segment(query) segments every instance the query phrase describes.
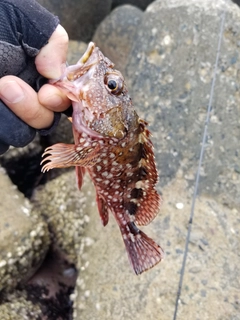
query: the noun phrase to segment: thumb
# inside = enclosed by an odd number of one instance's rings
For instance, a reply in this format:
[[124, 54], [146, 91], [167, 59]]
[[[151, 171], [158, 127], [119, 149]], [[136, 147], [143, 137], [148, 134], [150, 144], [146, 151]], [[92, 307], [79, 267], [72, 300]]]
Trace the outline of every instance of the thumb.
[[62, 70], [62, 65], [66, 63], [67, 52], [68, 48], [68, 35], [65, 29], [59, 24], [56, 29], [53, 33], [48, 42], [40, 51], [35, 60], [36, 67], [39, 73], [45, 77], [49, 79], [57, 79], [61, 76]]

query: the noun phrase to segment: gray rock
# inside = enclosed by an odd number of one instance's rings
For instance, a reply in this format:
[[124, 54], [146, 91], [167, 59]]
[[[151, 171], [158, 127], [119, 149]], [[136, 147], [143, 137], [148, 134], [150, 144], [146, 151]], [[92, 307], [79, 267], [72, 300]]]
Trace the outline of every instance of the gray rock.
[[74, 64], [78, 63], [77, 62], [85, 52], [87, 48], [87, 44], [85, 42], [70, 40], [69, 43], [67, 59], [67, 61], [69, 65]]
[[[162, 0], [153, 2], [144, 13], [142, 20], [135, 35], [125, 72], [127, 84], [139, 114], [149, 122], [153, 137], [160, 176], [161, 187], [180, 174], [189, 182], [189, 187], [193, 186], [199, 158], [207, 107], [211, 88], [211, 81], [216, 57], [221, 15], [225, 6], [227, 12], [213, 101], [207, 139], [207, 146], [204, 157], [199, 189], [201, 193], [216, 196], [224, 203], [239, 207], [240, 203], [239, 196], [240, 192], [239, 177], [239, 153], [237, 148], [240, 137], [238, 107], [240, 103], [237, 71], [240, 67], [240, 62], [238, 57], [240, 34], [240, 12], [238, 7], [231, 2], [220, 1]], [[111, 49], [105, 48], [105, 55], [111, 55]], [[119, 51], [116, 43], [115, 52]], [[121, 6], [118, 10], [118, 16], [121, 11]], [[119, 28], [116, 24], [115, 31]]]
[[70, 38], [75, 40], [90, 41], [95, 30], [97, 26], [111, 10], [111, 0], [87, 0], [89, 1], [81, 0], [74, 0], [70, 1], [62, 0], [38, 0], [39, 3], [53, 13], [59, 17], [61, 25], [66, 29], [68, 33]]
[[33, 303], [27, 300], [23, 293], [18, 291], [13, 292], [15, 293], [8, 293], [7, 300], [6, 302], [1, 302], [0, 308], [1, 320], [20, 320], [25, 319], [38, 320], [42, 319], [41, 317], [42, 313], [40, 309], [36, 303]]
[[[26, 146], [22, 148], [18, 148], [10, 147], [9, 150], [0, 157], [0, 165], [5, 168], [10, 178], [15, 185], [17, 185], [19, 190], [27, 197], [31, 197], [34, 187], [38, 184], [41, 179], [41, 174], [39, 165], [41, 161], [41, 156], [43, 152], [42, 142], [42, 138], [37, 134], [33, 141]], [[26, 163], [28, 164], [26, 171]]]
[[49, 237], [48, 230], [46, 224], [40, 219], [38, 215], [33, 213], [29, 202], [12, 184], [2, 168], [0, 168], [0, 191], [0, 210], [1, 214], [0, 227], [0, 291], [3, 289], [8, 290], [14, 288], [18, 283], [28, 280], [37, 269], [45, 256], [47, 249], [48, 251]]
[[72, 171], [63, 174], [43, 186], [41, 186], [35, 190], [32, 200], [33, 209], [36, 210], [43, 215], [47, 223], [51, 233], [51, 245], [56, 249], [60, 249], [61, 251], [66, 257], [70, 263], [76, 263], [79, 252], [79, 248], [81, 247], [81, 237], [85, 226], [88, 222], [87, 209], [89, 205], [77, 188], [75, 170], [70, 170]]
[[129, 4], [137, 7], [143, 10], [145, 10], [148, 5], [154, 1], [152, 0], [112, 0], [112, 7], [113, 9], [117, 7], [118, 6], [120, 6], [125, 4]]
[[33, 156], [40, 152], [41, 152], [42, 148], [41, 148], [39, 135], [36, 135], [36, 136], [33, 141], [26, 146], [21, 148], [17, 148], [10, 146], [10, 147], [7, 152], [4, 153], [0, 158], [0, 162], [5, 164], [10, 162], [13, 161], [17, 161], [19, 158], [27, 156], [30, 154], [34, 155]]
[[240, 1], [238, 0], [232, 0], [233, 2], [239, 5], [240, 5]]
[[101, 50], [110, 60], [114, 62], [116, 69], [117, 69], [124, 73], [128, 58], [128, 56], [132, 48], [132, 45], [134, 41], [134, 37], [137, 30], [140, 22], [143, 15], [143, 12], [137, 8], [129, 5], [126, 5], [115, 9], [99, 26], [94, 35], [93, 40], [101, 49]]

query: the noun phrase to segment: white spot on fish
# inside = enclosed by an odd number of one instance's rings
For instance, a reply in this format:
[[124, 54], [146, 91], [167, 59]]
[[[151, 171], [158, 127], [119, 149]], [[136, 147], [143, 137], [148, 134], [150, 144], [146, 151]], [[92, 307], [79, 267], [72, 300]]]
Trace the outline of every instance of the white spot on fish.
[[143, 182], [139, 180], [139, 181], [136, 182], [135, 186], [137, 189], [141, 188]]
[[132, 233], [129, 233], [128, 235], [131, 241], [134, 242], [135, 242], [135, 239]]

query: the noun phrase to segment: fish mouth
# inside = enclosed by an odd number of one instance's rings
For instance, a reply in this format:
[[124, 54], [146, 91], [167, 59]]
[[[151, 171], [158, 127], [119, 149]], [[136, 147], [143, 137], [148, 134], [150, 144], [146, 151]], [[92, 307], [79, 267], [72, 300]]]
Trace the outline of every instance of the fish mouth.
[[67, 72], [66, 77], [68, 81], [72, 82], [81, 77], [94, 66], [98, 64], [99, 60], [99, 56], [96, 51], [96, 46], [94, 42], [90, 42], [85, 52], [76, 65], [70, 66], [67, 68]]
[[88, 60], [92, 54], [94, 49], [95, 49], [96, 46], [94, 42], [90, 42], [88, 45], [88, 46], [85, 52], [78, 62], [78, 64], [85, 64]]

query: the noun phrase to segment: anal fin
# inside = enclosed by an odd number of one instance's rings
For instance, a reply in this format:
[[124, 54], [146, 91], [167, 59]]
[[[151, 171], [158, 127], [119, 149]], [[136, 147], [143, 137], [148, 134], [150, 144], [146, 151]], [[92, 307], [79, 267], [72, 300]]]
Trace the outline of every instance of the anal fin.
[[106, 226], [108, 222], [109, 218], [109, 211], [110, 211], [107, 204], [103, 198], [97, 194], [96, 196], [96, 200], [98, 208], [99, 213], [102, 221], [103, 226]]
[[77, 183], [79, 190], [81, 190], [83, 182], [84, 175], [85, 173], [85, 169], [84, 167], [76, 166], [76, 173]]

